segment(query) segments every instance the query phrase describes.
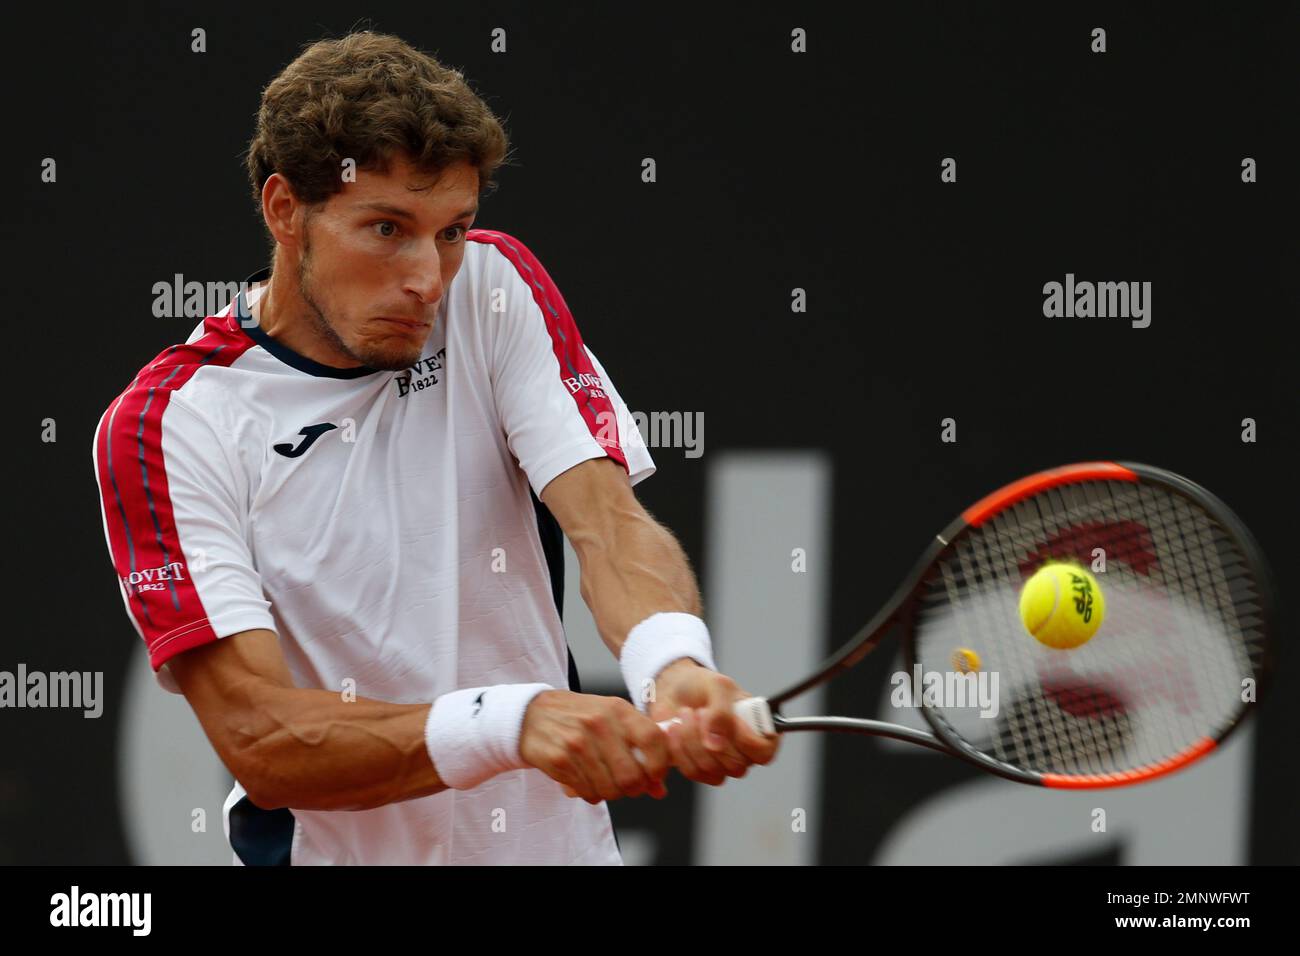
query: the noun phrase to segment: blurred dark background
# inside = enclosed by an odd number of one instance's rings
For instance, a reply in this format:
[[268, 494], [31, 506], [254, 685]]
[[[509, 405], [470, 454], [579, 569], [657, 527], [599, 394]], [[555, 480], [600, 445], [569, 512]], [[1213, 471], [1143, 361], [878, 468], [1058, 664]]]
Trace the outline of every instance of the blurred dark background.
[[[226, 782], [184, 702], [154, 687], [108, 562], [91, 464], [91, 435], [104, 408], [148, 359], [189, 335], [197, 320], [153, 317], [154, 282], [236, 281], [264, 264], [265, 246], [241, 164], [262, 87], [309, 41], [363, 27], [396, 34], [462, 71], [508, 127], [516, 157], [475, 224], [522, 238], [546, 266], [629, 407], [704, 415], [703, 455], [652, 447], [659, 471], [637, 490], [651, 511], [678, 534], [699, 571], [724, 667], [767, 693], [745, 662], [764, 648], [818, 658], [853, 632], [891, 593], [931, 536], [974, 499], [1031, 470], [1100, 457], [1148, 462], [1186, 475], [1217, 493], [1255, 531], [1284, 588], [1279, 677], [1253, 725], [1210, 762], [1167, 781], [1102, 796], [1047, 794], [984, 777], [959, 763], [853, 738], [800, 743], [770, 781], [797, 772], [809, 829], [789, 840], [746, 841], [728, 808], [763, 801], [760, 773], [709, 794], [678, 779], [669, 800], [612, 804], [628, 863], [748, 862], [1300, 863], [1295, 632], [1297, 398], [1293, 323], [1297, 314], [1295, 4], [946, 4], [834, 5], [481, 3], [455, 5], [355, 4], [140, 6], [75, 16], [51, 4], [16, 15], [9, 27], [6, 258], [14, 310], [10, 340], [35, 351], [11, 361], [5, 401], [19, 434], [7, 467], [17, 546], [5, 556], [13, 614], [0, 669], [103, 671], [104, 716], [92, 721], [77, 711], [0, 710], [0, 863], [229, 862], [219, 823]], [[1042, 285], [1070, 274], [1088, 281], [1151, 281], [1152, 321], [1044, 318]], [[772, 582], [752, 579], [753, 608], [809, 622], [799, 633], [746, 633], [743, 586], [724, 582], [733, 552], [770, 546]], [[834, 711], [873, 715], [892, 662], [885, 653], [827, 691]], [[741, 496], [752, 525], [769, 528], [793, 508], [806, 535], [753, 542], [723, 515]], [[619, 693], [615, 668], [587, 643], [579, 657], [588, 689]], [[811, 576], [788, 595], [790, 550], [807, 539]], [[566, 615], [577, 651], [586, 623], [572, 599]], [[1109, 832], [1090, 833], [1087, 811], [1108, 807]], [[189, 807], [206, 809], [208, 834], [196, 836]], [[957, 160], [957, 183], [939, 181], [943, 158]], [[940, 442], [940, 421], [955, 418], [957, 442]], [[1258, 162], [1258, 183], [1242, 183], [1243, 158]], [[44, 158], [57, 160], [57, 183], [40, 181]], [[807, 31], [807, 53], [791, 52], [794, 29]], [[641, 181], [643, 158], [656, 160], [657, 182]], [[1090, 52], [1096, 27], [1106, 30], [1106, 53]], [[807, 311], [791, 311], [793, 289], [806, 290]], [[206, 53], [191, 52], [193, 30], [205, 30]], [[1257, 441], [1241, 441], [1245, 418], [1256, 421]]]

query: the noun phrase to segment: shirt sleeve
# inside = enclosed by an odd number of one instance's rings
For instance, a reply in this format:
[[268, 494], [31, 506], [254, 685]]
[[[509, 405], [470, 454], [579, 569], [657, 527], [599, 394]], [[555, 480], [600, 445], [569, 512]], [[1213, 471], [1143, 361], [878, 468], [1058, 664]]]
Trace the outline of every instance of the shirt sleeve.
[[656, 468], [636, 424], [605, 369], [584, 342], [560, 292], [535, 256], [518, 240], [501, 232], [478, 231], [494, 247], [484, 271], [489, 290], [500, 290], [501, 313], [489, 316], [493, 332], [491, 351], [492, 388], [500, 420], [510, 449], [538, 497], [553, 478], [585, 460], [607, 455], [625, 468], [633, 485], [651, 475]]
[[158, 681], [167, 691], [180, 692], [165, 663], [185, 650], [252, 628], [276, 629], [245, 536], [246, 481], [231, 467], [228, 448], [206, 420], [172, 390], [139, 385], [124, 392], [104, 413], [96, 430], [93, 455], [106, 540], [128, 616], [146, 645]]

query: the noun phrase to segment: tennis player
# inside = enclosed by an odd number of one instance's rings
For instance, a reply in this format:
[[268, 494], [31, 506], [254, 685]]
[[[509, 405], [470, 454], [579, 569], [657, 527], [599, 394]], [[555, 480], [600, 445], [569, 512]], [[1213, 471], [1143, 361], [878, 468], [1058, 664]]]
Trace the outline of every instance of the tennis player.
[[[713, 786], [772, 759], [777, 745], [732, 718], [731, 703], [749, 695], [715, 668], [694, 575], [675, 537], [648, 514], [631, 489], [655, 468], [608, 374], [585, 344], [559, 291], [535, 255], [511, 234], [470, 226], [509, 148], [503, 127], [460, 75], [394, 37], [364, 32], [308, 46], [265, 90], [247, 160], [253, 193], [274, 245], [271, 267], [249, 276], [235, 301], [144, 367], [101, 416], [93, 448], [106, 536], [127, 609], [163, 688], [184, 694], [236, 783], [223, 810], [236, 864], [615, 864], [621, 862], [605, 800], [648, 794], [663, 797], [668, 769]], [[561, 625], [563, 533], [580, 558], [582, 592], [605, 643], [618, 658], [631, 700], [582, 694]]]

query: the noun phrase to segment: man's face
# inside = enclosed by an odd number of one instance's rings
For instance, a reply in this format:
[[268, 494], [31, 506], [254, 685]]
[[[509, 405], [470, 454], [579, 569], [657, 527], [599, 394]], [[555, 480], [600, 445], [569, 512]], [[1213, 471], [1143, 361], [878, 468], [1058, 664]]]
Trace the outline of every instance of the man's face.
[[465, 236], [477, 212], [478, 171], [468, 163], [448, 167], [436, 181], [401, 158], [393, 160], [387, 173], [358, 170], [356, 179], [319, 208], [305, 212], [301, 256], [297, 261], [298, 291], [319, 346], [335, 355], [335, 364], [351, 360], [377, 369], [398, 370], [408, 368], [420, 359], [444, 291], [460, 267], [464, 254]]

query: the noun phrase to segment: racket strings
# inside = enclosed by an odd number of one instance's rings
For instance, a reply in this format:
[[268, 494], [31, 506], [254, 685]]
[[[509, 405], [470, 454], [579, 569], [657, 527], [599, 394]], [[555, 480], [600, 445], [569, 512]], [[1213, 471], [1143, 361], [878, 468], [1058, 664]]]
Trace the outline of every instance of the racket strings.
[[[1024, 499], [963, 536], [935, 570], [918, 608], [914, 646], [922, 668], [941, 667], [958, 647], [975, 651], [984, 671], [998, 675], [1000, 705], [996, 716], [954, 706], [931, 707], [927, 714], [953, 737], [1003, 762], [1042, 773], [1114, 773], [1160, 763], [1229, 727], [1241, 709], [1243, 680], [1260, 676], [1265, 645], [1261, 598], [1248, 561], [1231, 534], [1194, 501], [1161, 486], [1115, 481], [1090, 481], [1053, 488]], [[1106, 602], [1104, 622], [1090, 642], [1068, 651], [1044, 646], [1027, 633], [1019, 617], [1019, 595], [1025, 581], [1047, 561], [1070, 561], [1094, 570]]]
[[1098, 691], [1079, 688], [1071, 692], [1067, 701], [1053, 700], [1043, 693], [1023, 697], [1012, 702], [991, 741], [993, 755], [1003, 762], [1027, 768], [1046, 764], [1060, 769], [1056, 771], [1088, 774], [1114, 772], [1117, 756], [1126, 752], [1133, 743], [1132, 723], [1126, 710], [1112, 707], [1113, 699]]

